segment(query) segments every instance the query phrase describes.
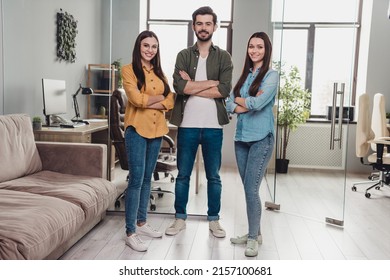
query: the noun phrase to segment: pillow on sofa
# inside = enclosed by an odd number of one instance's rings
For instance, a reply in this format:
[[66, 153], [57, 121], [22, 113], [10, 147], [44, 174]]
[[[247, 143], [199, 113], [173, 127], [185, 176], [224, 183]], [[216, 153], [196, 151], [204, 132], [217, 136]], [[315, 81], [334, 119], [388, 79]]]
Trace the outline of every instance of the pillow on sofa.
[[37, 150], [35, 143], [31, 120], [28, 115], [20, 114], [12, 114], [10, 115], [0, 115], [0, 122], [0, 182], [6, 181], [37, 172], [42, 170], [42, 163]]

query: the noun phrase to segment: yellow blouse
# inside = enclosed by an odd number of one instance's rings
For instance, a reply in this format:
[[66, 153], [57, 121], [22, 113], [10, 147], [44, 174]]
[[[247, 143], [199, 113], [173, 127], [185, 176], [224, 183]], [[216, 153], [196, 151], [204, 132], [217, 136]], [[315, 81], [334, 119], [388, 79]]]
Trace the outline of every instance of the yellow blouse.
[[149, 139], [161, 137], [169, 132], [165, 116], [165, 112], [173, 108], [174, 102], [174, 95], [171, 91], [164, 100], [160, 103], [164, 106], [165, 110], [150, 109], [146, 107], [148, 102], [149, 96], [156, 95], [162, 95], [164, 91], [164, 85], [163, 83], [154, 72], [153, 69], [147, 71], [145, 67], [143, 67], [145, 75], [145, 86], [140, 90], [138, 90], [136, 77], [131, 64], [129, 64], [122, 67], [123, 86], [127, 96], [128, 100], [126, 107], [124, 122], [125, 128], [129, 126], [133, 126], [139, 135]]

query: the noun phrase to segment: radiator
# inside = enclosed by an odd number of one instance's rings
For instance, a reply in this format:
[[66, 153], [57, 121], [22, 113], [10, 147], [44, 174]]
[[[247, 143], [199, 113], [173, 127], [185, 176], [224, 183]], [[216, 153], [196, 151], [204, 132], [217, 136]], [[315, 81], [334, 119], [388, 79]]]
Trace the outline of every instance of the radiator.
[[290, 132], [290, 138], [287, 149], [287, 159], [290, 159], [289, 167], [298, 168], [323, 169], [344, 169], [346, 160], [347, 126], [343, 125], [342, 133], [343, 137], [341, 150], [339, 147], [339, 143], [336, 141], [334, 150], [330, 150], [330, 139], [331, 127], [329, 123], [324, 124], [314, 123], [306, 123], [301, 125], [294, 131]]

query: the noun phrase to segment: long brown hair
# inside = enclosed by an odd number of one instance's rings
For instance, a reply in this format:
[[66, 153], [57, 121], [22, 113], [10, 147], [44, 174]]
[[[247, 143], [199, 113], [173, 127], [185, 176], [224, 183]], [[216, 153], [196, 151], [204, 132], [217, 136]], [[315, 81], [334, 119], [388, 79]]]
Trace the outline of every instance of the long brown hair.
[[259, 89], [261, 83], [265, 75], [270, 67], [272, 51], [272, 44], [268, 36], [265, 32], [255, 32], [249, 39], [247, 45], [246, 57], [243, 69], [240, 77], [233, 90], [235, 97], [240, 97], [240, 90], [250, 72], [250, 70], [253, 66], [253, 63], [249, 56], [248, 51], [250, 40], [253, 38], [259, 38], [264, 41], [265, 49], [265, 54], [263, 59], [263, 63], [260, 69], [259, 73], [252, 83], [249, 89], [249, 96], [256, 96]]
[[[133, 70], [137, 78], [137, 86], [140, 91], [145, 84], [145, 76], [142, 65], [140, 48], [142, 40], [149, 37], [152, 37], [156, 39], [159, 44], [158, 36], [154, 32], [146, 30], [140, 33], [137, 38], [133, 49], [132, 60], [132, 64]], [[170, 88], [161, 67], [160, 56], [160, 47], [158, 47], [156, 54], [151, 61], [153, 68], [154, 73], [163, 81], [164, 85], [164, 95], [166, 95], [170, 92]]]

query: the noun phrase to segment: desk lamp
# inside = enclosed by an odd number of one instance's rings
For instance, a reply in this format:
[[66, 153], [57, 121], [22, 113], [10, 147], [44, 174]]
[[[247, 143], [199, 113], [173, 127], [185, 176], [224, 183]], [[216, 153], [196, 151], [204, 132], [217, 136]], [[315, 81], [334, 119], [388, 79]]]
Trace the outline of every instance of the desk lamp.
[[79, 122], [88, 124], [88, 122], [81, 119], [80, 114], [79, 108], [77, 100], [77, 96], [81, 90], [83, 95], [88, 95], [93, 94], [93, 90], [91, 88], [83, 87], [82, 88], [81, 83], [78, 89], [75, 94], [72, 95], [74, 105], [75, 113], [75, 117], [71, 120], [74, 122], [79, 123]]

